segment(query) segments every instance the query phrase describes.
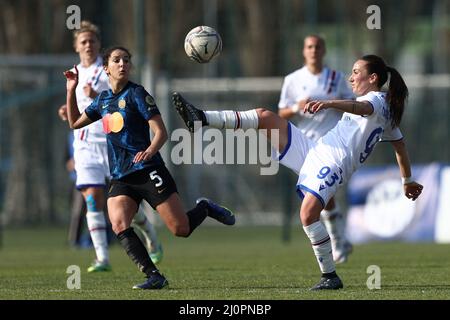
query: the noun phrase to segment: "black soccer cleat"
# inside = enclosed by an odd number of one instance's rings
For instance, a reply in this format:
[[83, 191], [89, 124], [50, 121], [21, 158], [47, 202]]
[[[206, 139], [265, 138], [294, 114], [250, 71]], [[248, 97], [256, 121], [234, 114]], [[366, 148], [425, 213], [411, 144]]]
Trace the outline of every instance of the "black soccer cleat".
[[187, 101], [178, 93], [174, 92], [172, 95], [173, 103], [175, 106], [177, 111], [185, 123], [188, 128], [190, 132], [194, 132], [194, 122], [201, 122], [202, 126], [208, 125], [205, 115], [203, 111], [198, 109], [191, 104]]
[[310, 289], [311, 291], [322, 290], [334, 290], [341, 289], [343, 288], [343, 284], [341, 280], [337, 275], [336, 277], [330, 278], [321, 277], [320, 282]]
[[165, 287], [169, 284], [166, 278], [162, 275], [156, 270], [154, 272], [153, 270], [151, 275], [147, 277], [147, 279], [144, 283], [133, 286], [133, 289], [148, 290], [156, 290], [161, 289]]
[[208, 216], [226, 225], [234, 225], [236, 220], [234, 215], [232, 211], [227, 208], [226, 208], [215, 203], [211, 200], [207, 198], [200, 198], [196, 200], [197, 205], [198, 204], [202, 202], [205, 204], [207, 210]]

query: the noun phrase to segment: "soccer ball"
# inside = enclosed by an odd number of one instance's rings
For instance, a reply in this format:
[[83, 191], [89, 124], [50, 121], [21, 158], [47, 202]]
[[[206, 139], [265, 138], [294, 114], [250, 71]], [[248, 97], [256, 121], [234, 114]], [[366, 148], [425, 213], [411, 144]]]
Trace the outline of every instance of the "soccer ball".
[[214, 29], [208, 26], [198, 26], [189, 31], [185, 39], [184, 46], [187, 56], [191, 59], [200, 63], [205, 63], [209, 62], [212, 58], [220, 54], [222, 47], [222, 41], [220, 36], [218, 32]]

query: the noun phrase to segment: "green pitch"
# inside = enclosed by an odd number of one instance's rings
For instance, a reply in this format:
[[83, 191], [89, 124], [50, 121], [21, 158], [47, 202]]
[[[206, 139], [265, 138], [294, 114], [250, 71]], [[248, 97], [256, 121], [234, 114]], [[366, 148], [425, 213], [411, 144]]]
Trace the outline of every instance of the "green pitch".
[[[112, 272], [100, 274], [87, 274], [86, 269], [95, 256], [92, 249], [72, 249], [65, 244], [66, 229], [18, 230], [7, 230], [4, 234], [2, 247], [0, 251], [0, 299], [207, 299], [275, 299], [279, 300], [296, 299], [450, 299], [450, 245], [390, 243], [379, 243], [354, 246], [354, 252], [346, 264], [338, 265], [337, 271], [344, 283], [344, 289], [334, 292], [311, 292], [307, 290], [319, 280], [318, 265], [301, 228], [293, 228], [291, 243], [281, 243], [281, 229], [276, 227], [200, 227], [189, 239], [176, 238], [163, 229], [158, 230], [165, 249], [165, 256], [160, 268], [169, 280], [169, 289], [158, 291], [134, 291], [130, 288], [135, 284], [142, 282], [144, 278], [116, 242], [111, 248]], [[67, 268], [71, 265], [78, 265], [81, 269], [81, 290], [67, 290]], [[368, 278], [367, 267], [375, 264], [381, 268], [381, 290], [368, 290], [366, 283]]]

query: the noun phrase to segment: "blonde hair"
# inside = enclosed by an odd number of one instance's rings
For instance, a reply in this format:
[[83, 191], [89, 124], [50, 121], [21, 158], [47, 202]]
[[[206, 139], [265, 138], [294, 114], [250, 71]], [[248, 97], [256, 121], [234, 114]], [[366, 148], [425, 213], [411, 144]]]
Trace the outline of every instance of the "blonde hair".
[[315, 38], [323, 45], [324, 49], [326, 46], [324, 37], [323, 37], [318, 34], [308, 34], [308, 35], [304, 37], [303, 41], [304, 41], [308, 38]]
[[80, 28], [75, 30], [73, 33], [74, 42], [74, 46], [78, 37], [81, 33], [90, 32], [94, 34], [100, 42], [101, 38], [100, 37], [100, 32], [99, 27], [89, 21], [83, 20], [85, 21], [81, 21]]

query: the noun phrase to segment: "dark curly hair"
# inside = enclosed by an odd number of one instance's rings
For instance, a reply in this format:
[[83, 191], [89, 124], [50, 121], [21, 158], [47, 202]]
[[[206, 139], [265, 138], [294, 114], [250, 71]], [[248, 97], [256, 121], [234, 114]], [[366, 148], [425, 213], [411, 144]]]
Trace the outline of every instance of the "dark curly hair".
[[108, 61], [113, 51], [114, 52], [116, 50], [121, 50], [127, 53], [130, 59], [131, 59], [132, 56], [130, 52], [127, 48], [120, 46], [112, 46], [114, 47], [110, 47], [104, 50], [102, 53], [103, 66], [106, 67], [108, 66]]

